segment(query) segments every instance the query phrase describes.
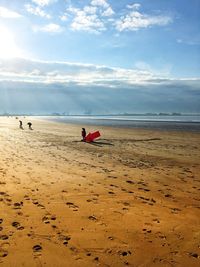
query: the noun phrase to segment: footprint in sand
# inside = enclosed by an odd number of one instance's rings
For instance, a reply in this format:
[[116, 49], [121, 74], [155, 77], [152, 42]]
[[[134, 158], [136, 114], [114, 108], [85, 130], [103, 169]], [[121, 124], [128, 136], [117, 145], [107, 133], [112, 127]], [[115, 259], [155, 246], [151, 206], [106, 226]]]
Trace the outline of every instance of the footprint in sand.
[[36, 200], [34, 200], [31, 202], [35, 205], [38, 205], [40, 203]]
[[196, 258], [199, 258], [200, 256], [196, 253], [191, 252], [190, 251], [189, 256]]
[[159, 238], [163, 240], [166, 240], [167, 239], [166, 235], [165, 235], [161, 232], [156, 232], [156, 234], [158, 237]]
[[118, 251], [118, 253], [119, 255], [125, 257], [123, 256], [127, 256], [132, 254], [131, 251]]
[[62, 240], [63, 245], [66, 245], [64, 246], [68, 245], [69, 240], [71, 240], [71, 237], [70, 236], [66, 236], [61, 234], [59, 234], [59, 237], [58, 237], [61, 242]]
[[172, 198], [172, 195], [170, 194], [165, 194], [164, 196], [167, 198]]
[[6, 198], [5, 201], [7, 206], [11, 206], [11, 204], [12, 200], [8, 198]]
[[151, 233], [153, 231], [151, 230], [147, 230], [145, 227], [142, 231], [146, 234], [147, 233]]
[[24, 199], [26, 200], [30, 200], [30, 197], [28, 195], [24, 195]]
[[122, 191], [126, 192], [127, 190], [125, 188], [121, 188], [121, 192]]
[[169, 208], [171, 209], [171, 213], [175, 214], [179, 214], [177, 213], [181, 211], [181, 209], [177, 208]]
[[16, 209], [21, 209], [22, 205], [23, 207], [23, 202], [22, 201], [20, 202], [15, 202], [13, 205], [15, 210]]
[[111, 236], [109, 236], [108, 239], [112, 241], [115, 240], [115, 237]]
[[119, 186], [112, 184], [109, 185], [112, 187], [118, 188]]
[[79, 207], [73, 203], [71, 202], [67, 202], [66, 205], [70, 208], [74, 210], [72, 211], [78, 211], [78, 209]]
[[15, 220], [12, 224], [12, 226], [16, 228], [18, 230], [23, 230], [24, 228], [25, 227], [21, 226], [19, 222], [15, 222]]
[[0, 250], [0, 258], [6, 257], [8, 255], [8, 251], [1, 249]]
[[98, 198], [94, 198], [90, 199], [87, 199], [87, 202], [92, 202], [93, 204], [97, 204], [98, 202]]
[[142, 203], [147, 204], [153, 206], [151, 205], [155, 205], [152, 203], [157, 203], [155, 202], [157, 201], [152, 198], [150, 198], [152, 199], [148, 198], [142, 196], [139, 196], [139, 198], [143, 200]]
[[97, 216], [91, 215], [87, 218], [90, 220], [95, 221], [99, 220], [95, 217]]
[[38, 207], [42, 209], [45, 209], [45, 206], [41, 204], [36, 200], [33, 200], [32, 203]]
[[41, 255], [42, 247], [41, 245], [35, 245], [32, 247], [34, 254], [35, 252], [35, 256], [40, 256]]
[[149, 192], [150, 190], [150, 189], [139, 187], [138, 190], [142, 190], [146, 192]]
[[48, 216], [44, 216], [42, 219], [42, 220], [45, 224], [49, 224], [50, 222], [49, 217]]
[[160, 223], [160, 220], [156, 218], [152, 220], [154, 221], [152, 222], [159, 223]]
[[117, 177], [112, 175], [108, 175], [107, 177], [113, 179], [117, 179]]
[[9, 237], [6, 235], [0, 235], [0, 240], [7, 240]]
[[51, 220], [55, 221], [56, 220], [56, 216], [54, 215], [47, 215], [43, 217], [42, 220], [45, 224], [49, 224]]
[[64, 190], [60, 191], [63, 193], [68, 193], [68, 191]]
[[127, 180], [126, 183], [133, 184], [134, 184], [134, 182], [130, 180]]

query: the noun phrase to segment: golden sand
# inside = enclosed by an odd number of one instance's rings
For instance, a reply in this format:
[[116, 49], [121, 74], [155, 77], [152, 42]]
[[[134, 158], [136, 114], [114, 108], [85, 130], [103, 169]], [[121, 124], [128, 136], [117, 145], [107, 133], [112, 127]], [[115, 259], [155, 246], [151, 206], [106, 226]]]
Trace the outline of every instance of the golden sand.
[[26, 124], [30, 118], [22, 118], [26, 130], [20, 130], [16, 118], [2, 118], [0, 120], [0, 266], [29, 267], [42, 266], [53, 267], [128, 266], [172, 266], [185, 267], [200, 266], [200, 134], [196, 133], [158, 131], [150, 130], [113, 128], [92, 126], [85, 128], [89, 131], [99, 129], [103, 137], [96, 143], [92, 144], [80, 142], [81, 126], [46, 122], [31, 118], [34, 131], [28, 130]]

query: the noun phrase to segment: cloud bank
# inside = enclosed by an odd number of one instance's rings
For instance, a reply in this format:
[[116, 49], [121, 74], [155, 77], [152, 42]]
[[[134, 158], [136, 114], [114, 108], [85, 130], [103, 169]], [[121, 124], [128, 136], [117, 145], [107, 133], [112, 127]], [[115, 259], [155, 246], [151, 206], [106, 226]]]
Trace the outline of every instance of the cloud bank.
[[98, 66], [90, 64], [86, 64], [63, 62], [52, 62], [23, 59], [17, 59], [3, 60], [0, 60], [0, 113], [5, 112], [32, 113], [43, 114], [55, 112], [74, 114], [90, 112], [94, 114], [98, 114], [130, 112], [200, 112], [200, 79], [196, 78], [190, 79], [174, 79], [162, 76], [161, 74], [156, 74], [148, 70], [113, 68], [106, 66]]

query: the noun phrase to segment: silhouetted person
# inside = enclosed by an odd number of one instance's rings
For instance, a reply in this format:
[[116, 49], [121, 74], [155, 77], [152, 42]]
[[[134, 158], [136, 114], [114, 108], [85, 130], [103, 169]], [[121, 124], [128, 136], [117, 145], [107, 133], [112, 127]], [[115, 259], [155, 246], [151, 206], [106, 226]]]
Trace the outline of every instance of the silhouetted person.
[[30, 130], [34, 130], [32, 128], [32, 124], [33, 123], [29, 122], [26, 124], [28, 125]]
[[82, 128], [82, 141], [85, 141], [86, 133], [86, 132], [85, 128]]
[[19, 128], [23, 130], [23, 124], [21, 120], [19, 120], [19, 124], [20, 122], [19, 127]]

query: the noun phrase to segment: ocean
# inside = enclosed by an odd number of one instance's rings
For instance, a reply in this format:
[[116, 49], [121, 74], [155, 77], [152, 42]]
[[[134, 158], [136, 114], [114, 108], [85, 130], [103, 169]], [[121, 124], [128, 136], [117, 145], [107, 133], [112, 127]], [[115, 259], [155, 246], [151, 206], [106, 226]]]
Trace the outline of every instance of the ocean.
[[79, 124], [82, 128], [86, 125], [109, 126], [115, 127], [136, 128], [156, 129], [161, 130], [172, 130], [185, 131], [200, 132], [200, 115], [183, 115], [179, 116], [169, 115], [139, 115], [101, 115], [93, 116], [95, 115], [89, 116], [79, 116], [76, 115], [72, 116], [51, 116], [45, 117], [45, 119], [58, 122], [64, 123], [68, 123]]

